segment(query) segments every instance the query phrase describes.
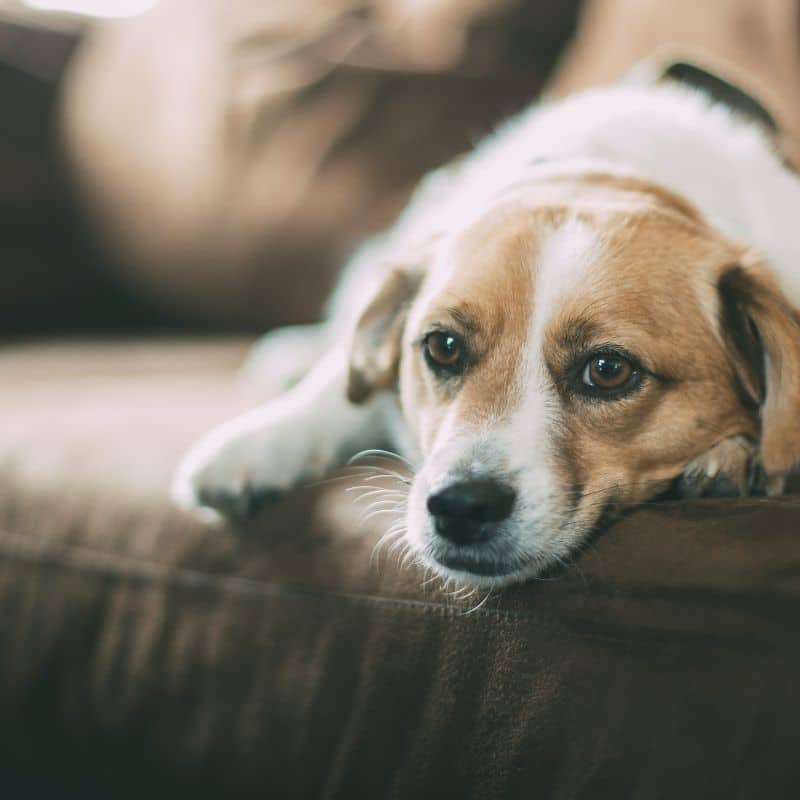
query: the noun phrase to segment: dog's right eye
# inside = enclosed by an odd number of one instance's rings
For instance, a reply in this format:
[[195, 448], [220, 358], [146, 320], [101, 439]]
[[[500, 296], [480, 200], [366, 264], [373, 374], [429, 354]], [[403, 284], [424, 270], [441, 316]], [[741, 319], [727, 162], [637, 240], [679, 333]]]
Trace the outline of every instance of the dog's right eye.
[[602, 350], [589, 356], [574, 374], [574, 385], [583, 394], [594, 398], [610, 400], [617, 399], [637, 387], [643, 378], [643, 369], [630, 357], [615, 350]]
[[601, 354], [595, 356], [588, 361], [582, 373], [582, 379], [585, 385], [602, 390], [617, 390], [625, 386], [634, 374], [634, 368], [630, 361], [613, 354]]
[[423, 341], [423, 350], [426, 362], [431, 369], [437, 373], [457, 374], [463, 371], [465, 360], [465, 347], [461, 338], [453, 332], [436, 330], [426, 335]]

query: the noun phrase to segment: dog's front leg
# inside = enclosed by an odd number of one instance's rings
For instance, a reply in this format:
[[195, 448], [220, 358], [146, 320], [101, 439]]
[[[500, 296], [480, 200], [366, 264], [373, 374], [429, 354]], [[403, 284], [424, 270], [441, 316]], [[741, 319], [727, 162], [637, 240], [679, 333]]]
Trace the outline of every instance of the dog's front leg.
[[207, 510], [238, 519], [248, 518], [266, 503], [307, 479], [317, 478], [358, 449], [377, 445], [385, 439], [388, 395], [378, 396], [362, 406], [351, 405], [346, 396], [347, 354], [344, 349], [335, 349], [328, 352], [300, 383], [283, 395], [214, 429], [201, 439], [182, 459], [173, 481], [172, 494], [179, 505], [193, 511]]

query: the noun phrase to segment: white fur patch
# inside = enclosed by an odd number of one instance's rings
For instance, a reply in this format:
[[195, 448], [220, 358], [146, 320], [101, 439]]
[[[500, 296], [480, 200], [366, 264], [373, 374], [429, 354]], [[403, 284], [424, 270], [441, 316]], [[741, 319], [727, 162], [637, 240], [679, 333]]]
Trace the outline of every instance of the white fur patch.
[[[587, 273], [601, 257], [601, 243], [598, 233], [584, 222], [571, 218], [546, 233], [531, 272], [532, 310], [527, 338], [526, 355], [517, 376], [518, 387], [523, 400], [518, 416], [523, 420], [522, 426], [537, 431], [536, 436], [543, 435], [549, 418], [548, 407], [556, 401], [551, 395], [544, 362], [543, 348], [544, 334], [552, 318], [563, 306], [566, 297], [579, 288]], [[524, 431], [519, 431], [524, 443]]]
[[537, 259], [538, 263], [535, 272], [535, 293], [531, 323], [531, 345], [541, 345], [540, 341], [543, 331], [552, 317], [562, 307], [566, 297], [580, 288], [581, 282], [592, 266], [598, 263], [601, 257], [601, 241], [597, 231], [579, 219], [571, 218], [546, 234]]
[[589, 90], [559, 102], [537, 104], [505, 124], [456, 167], [436, 174], [435, 192], [422, 193], [406, 211], [392, 238], [412, 239], [433, 230], [454, 230], [492, 206], [510, 187], [553, 173], [599, 171], [648, 179], [680, 195], [696, 206], [713, 227], [764, 254], [792, 302], [800, 306], [800, 227], [795, 223], [800, 203], [800, 178], [781, 163], [765, 133], [756, 125], [708, 99], [704, 94], [682, 86], [661, 85], [646, 87], [622, 86]]

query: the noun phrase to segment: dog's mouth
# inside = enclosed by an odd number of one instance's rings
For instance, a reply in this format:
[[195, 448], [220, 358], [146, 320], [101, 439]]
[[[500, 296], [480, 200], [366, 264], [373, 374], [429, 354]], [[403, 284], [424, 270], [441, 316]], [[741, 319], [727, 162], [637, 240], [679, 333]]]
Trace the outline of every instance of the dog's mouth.
[[518, 575], [530, 565], [518, 556], [511, 554], [507, 556], [498, 553], [496, 548], [482, 548], [478, 547], [460, 548], [449, 546], [436, 546], [427, 549], [426, 556], [434, 568], [443, 568], [447, 573], [456, 574], [460, 578], [466, 580], [472, 578], [493, 581], [502, 581]]
[[461, 554], [462, 555], [439, 555], [434, 557], [437, 562], [449, 570], [468, 573], [482, 577], [502, 577], [517, 571], [520, 565], [510, 565], [500, 561]]
[[[592, 525], [576, 524], [573, 519], [551, 520], [547, 527], [541, 522], [531, 523], [522, 531], [497, 531], [496, 535], [485, 541], [462, 545], [455, 544], [429, 532], [420, 554], [430, 567], [443, 575], [465, 583], [487, 586], [501, 586], [524, 581], [536, 576], [554, 573], [567, 569], [588, 543], [605, 531], [608, 523], [601, 513]], [[546, 527], [548, 531], [556, 526], [562, 535], [554, 538], [543, 532]], [[609, 513], [609, 521], [614, 517]]]

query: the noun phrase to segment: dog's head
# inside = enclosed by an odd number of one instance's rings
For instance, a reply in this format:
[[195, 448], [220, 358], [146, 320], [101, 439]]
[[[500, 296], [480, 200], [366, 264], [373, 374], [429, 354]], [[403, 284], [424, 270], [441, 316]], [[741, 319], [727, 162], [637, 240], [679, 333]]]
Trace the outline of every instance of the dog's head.
[[711, 450], [730, 439], [752, 443], [752, 451], [769, 480], [777, 480], [800, 460], [800, 330], [796, 316], [762, 264], [739, 245], [720, 235], [681, 199], [639, 180], [602, 175], [557, 178], [512, 192], [461, 231], [442, 235], [425, 270], [403, 269], [393, 272], [360, 319], [352, 347], [350, 399], [361, 402], [377, 389], [396, 388], [405, 420], [419, 448], [420, 462], [408, 499], [407, 540], [438, 571], [472, 582], [495, 584], [523, 579], [562, 559], [581, 544], [608, 514], [659, 495]]

